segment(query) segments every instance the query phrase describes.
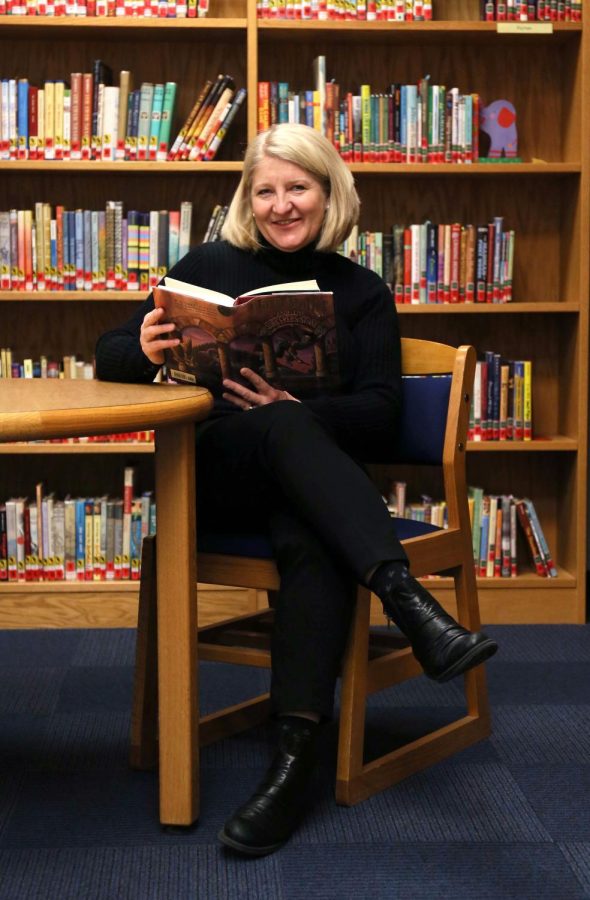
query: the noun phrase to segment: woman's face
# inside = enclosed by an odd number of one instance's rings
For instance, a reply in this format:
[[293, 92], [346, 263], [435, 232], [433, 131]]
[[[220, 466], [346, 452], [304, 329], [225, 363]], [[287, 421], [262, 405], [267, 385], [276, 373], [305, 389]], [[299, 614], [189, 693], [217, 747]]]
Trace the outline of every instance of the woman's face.
[[259, 231], [268, 242], [278, 249], [287, 252], [297, 251], [317, 238], [321, 230], [328, 199], [321, 182], [306, 170], [292, 163], [266, 155], [254, 171], [251, 194], [252, 209]]

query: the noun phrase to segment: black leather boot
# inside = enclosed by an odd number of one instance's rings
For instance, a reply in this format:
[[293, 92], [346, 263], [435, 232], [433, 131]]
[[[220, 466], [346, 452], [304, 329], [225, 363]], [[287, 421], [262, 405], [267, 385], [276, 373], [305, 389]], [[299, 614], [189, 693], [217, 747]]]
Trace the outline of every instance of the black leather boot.
[[408, 573], [388, 590], [380, 595], [386, 615], [395, 623], [410, 641], [414, 654], [428, 677], [438, 682], [445, 682], [482, 663], [493, 655], [498, 649], [497, 643], [482, 632], [472, 633], [461, 626], [449, 615], [423, 586]]
[[316, 749], [318, 725], [303, 718], [289, 716], [279, 720], [279, 742], [277, 752], [264, 778], [252, 796], [226, 823], [218, 835], [220, 841], [225, 845], [246, 855], [261, 856], [277, 851], [289, 838], [298, 824], [306, 806], [307, 790], [317, 759]]

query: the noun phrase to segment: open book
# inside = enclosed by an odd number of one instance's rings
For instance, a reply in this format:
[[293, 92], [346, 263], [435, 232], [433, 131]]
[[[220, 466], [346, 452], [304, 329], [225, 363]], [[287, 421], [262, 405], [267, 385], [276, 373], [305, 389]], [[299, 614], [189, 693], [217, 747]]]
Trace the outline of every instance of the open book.
[[155, 305], [165, 309], [165, 321], [174, 323], [176, 328], [169, 336], [180, 338], [181, 344], [165, 352], [167, 373], [172, 380], [200, 384], [216, 394], [222, 393], [221, 380], [226, 377], [252, 386], [238, 375], [242, 367], [250, 368], [275, 387], [287, 390], [297, 396], [309, 396], [332, 391], [337, 387], [339, 380], [333, 298], [332, 293], [320, 291], [315, 280], [274, 285], [241, 295], [237, 298], [165, 277], [164, 283], [153, 290]]

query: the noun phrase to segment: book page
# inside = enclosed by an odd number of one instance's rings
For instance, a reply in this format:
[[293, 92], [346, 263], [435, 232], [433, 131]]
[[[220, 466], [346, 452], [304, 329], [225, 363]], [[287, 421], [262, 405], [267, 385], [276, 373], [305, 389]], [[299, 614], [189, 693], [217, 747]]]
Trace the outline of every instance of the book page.
[[[171, 291], [224, 306], [233, 306], [235, 301], [232, 297], [220, 292], [188, 283], [166, 276], [161, 286]], [[319, 291], [319, 286], [314, 279], [301, 281], [277, 284], [255, 289], [240, 295], [240, 298], [251, 297], [261, 294], [290, 292]]]
[[227, 306], [233, 306], [234, 302], [234, 298], [220, 292], [195, 285], [171, 278], [166, 276], [163, 283], [160, 287], [174, 292], [220, 305]]
[[261, 294], [274, 293], [319, 291], [319, 286], [316, 280], [307, 280], [271, 285], [253, 290], [240, 295], [240, 298], [245, 297], [252, 297]]

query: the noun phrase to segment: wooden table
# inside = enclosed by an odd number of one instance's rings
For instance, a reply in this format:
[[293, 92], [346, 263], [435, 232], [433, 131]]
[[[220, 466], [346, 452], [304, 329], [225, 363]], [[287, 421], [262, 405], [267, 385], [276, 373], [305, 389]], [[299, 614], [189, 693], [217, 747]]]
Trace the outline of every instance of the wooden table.
[[160, 818], [163, 823], [190, 824], [198, 817], [198, 725], [197, 619], [194, 592], [196, 581], [196, 554], [183, 554], [181, 549], [196, 545], [195, 476], [195, 445], [194, 422], [207, 417], [212, 405], [211, 395], [202, 388], [167, 385], [141, 385], [69, 380], [21, 379], [0, 381], [0, 442], [94, 435], [150, 429], [155, 429], [155, 484], [157, 500], [158, 538], [157, 544], [158, 610], [160, 792]]

